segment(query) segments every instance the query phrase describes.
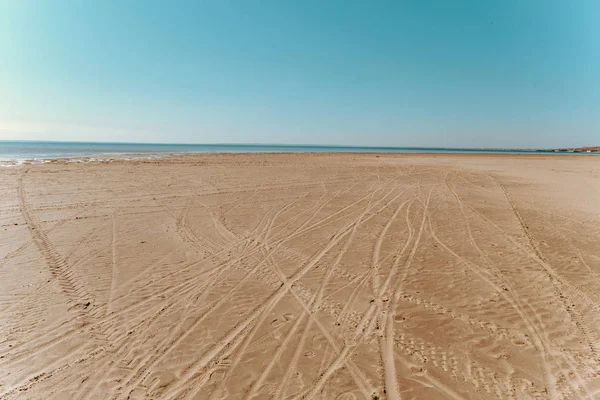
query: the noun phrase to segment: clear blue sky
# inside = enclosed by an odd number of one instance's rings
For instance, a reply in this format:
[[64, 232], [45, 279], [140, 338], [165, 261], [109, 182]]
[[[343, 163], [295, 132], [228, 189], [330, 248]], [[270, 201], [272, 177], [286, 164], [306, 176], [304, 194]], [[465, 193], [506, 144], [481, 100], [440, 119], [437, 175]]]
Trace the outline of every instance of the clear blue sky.
[[351, 1], [275, 0], [139, 1], [117, 0], [48, 1], [0, 0], [0, 139], [68, 140], [206, 143], [279, 143], [473, 147], [550, 147], [600, 144], [600, 2], [595, 0]]

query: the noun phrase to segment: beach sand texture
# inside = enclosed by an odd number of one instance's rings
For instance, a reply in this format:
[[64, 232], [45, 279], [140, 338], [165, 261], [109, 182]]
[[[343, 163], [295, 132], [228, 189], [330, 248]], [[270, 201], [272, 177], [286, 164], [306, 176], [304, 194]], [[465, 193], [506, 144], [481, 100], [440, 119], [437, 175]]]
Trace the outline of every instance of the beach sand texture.
[[78, 164], [60, 162], [0, 169], [0, 399], [496, 399], [600, 399], [600, 158], [593, 156], [322, 154], [218, 154], [147, 160]]

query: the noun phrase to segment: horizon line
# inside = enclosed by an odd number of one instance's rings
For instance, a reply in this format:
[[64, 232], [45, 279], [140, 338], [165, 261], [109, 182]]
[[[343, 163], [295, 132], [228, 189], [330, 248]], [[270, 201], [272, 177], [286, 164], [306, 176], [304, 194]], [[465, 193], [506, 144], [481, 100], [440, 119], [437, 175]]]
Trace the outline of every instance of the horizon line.
[[4, 139], [0, 139], [0, 143], [68, 143], [91, 144], [113, 144], [136, 145], [168, 145], [191, 146], [276, 146], [299, 147], [308, 147], [325, 148], [329, 147], [348, 148], [385, 149], [437, 149], [460, 150], [553, 150], [565, 148], [566, 149], [589, 147], [595, 147], [594, 145], [573, 147], [544, 147], [534, 148], [512, 147], [443, 147], [421, 146], [407, 146], [385, 145], [374, 146], [370, 145], [350, 145], [328, 144], [308, 144], [260, 143], [198, 143], [170, 142], [137, 142], [115, 141], [80, 141], [58, 140], [38, 140], [22, 139], [16, 140]]

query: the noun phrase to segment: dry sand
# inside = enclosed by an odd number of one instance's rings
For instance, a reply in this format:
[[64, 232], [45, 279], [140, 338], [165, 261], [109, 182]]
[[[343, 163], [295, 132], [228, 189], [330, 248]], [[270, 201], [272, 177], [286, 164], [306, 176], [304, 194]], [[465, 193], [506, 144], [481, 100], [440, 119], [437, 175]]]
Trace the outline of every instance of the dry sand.
[[0, 169], [0, 398], [19, 399], [301, 399], [385, 399], [600, 398], [600, 158], [592, 156], [294, 154], [257, 155], [201, 155], [154, 160], [77, 164], [61, 162]]

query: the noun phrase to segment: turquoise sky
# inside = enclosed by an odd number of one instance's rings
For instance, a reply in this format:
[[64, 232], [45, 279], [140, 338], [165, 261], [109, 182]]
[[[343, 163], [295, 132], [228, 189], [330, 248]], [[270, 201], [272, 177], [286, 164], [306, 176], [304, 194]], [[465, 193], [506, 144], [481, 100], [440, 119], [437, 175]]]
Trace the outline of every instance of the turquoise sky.
[[469, 147], [543, 147], [600, 145], [600, 1], [509, 1], [314, 1], [310, 0], [212, 1], [48, 1], [0, 0], [0, 139], [215, 143], [278, 143]]

